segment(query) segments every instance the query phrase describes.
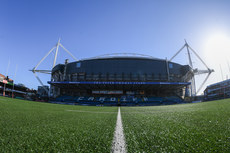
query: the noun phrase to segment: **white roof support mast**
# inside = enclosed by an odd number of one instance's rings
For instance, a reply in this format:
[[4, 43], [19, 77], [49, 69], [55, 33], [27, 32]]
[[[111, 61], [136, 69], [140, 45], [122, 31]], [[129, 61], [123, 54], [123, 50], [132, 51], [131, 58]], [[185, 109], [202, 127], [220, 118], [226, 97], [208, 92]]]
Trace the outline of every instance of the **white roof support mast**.
[[[197, 92], [198, 94], [199, 92], [202, 88], [208, 79], [211, 73], [215, 71], [214, 70], [209, 68], [206, 64], [196, 52], [190, 47], [186, 41], [185, 39], [185, 43], [180, 50], [176, 52], [176, 53], [169, 61], [171, 62], [182, 50], [186, 47], [188, 55], [189, 65], [191, 67], [192, 71], [191, 83], [192, 87], [191, 92], [192, 90], [192, 96], [196, 96]], [[202, 63], [206, 68], [206, 70], [199, 70], [198, 68], [194, 69], [193, 67], [191, 55], [190, 51], [192, 51], [195, 55]], [[200, 86], [196, 92], [195, 78], [194, 75], [206, 74], [207, 72], [207, 76], [206, 77]]]
[[[191, 87], [192, 85], [191, 92], [192, 96], [197, 94], [196, 91], [196, 87], [194, 73], [193, 76], [191, 80]], [[185, 46], [187, 50], [188, 56], [189, 64], [193, 71], [193, 66], [190, 52], [189, 47], [189, 46], [186, 41], [185, 39]]]
[[[52, 73], [52, 69], [50, 70], [37, 70], [38, 67], [50, 54], [51, 53], [55, 50], [55, 54], [53, 63], [52, 67], [53, 69], [56, 65], [57, 58], [59, 49], [60, 47], [63, 48], [64, 51], [68, 54], [76, 61], [77, 61], [77, 58], [74, 57], [60, 42], [60, 38], [59, 37], [58, 43], [50, 50], [49, 51], [38, 63], [31, 71], [32, 71], [39, 82], [43, 88], [48, 94], [49, 92], [44, 86], [44, 85], [41, 80], [37, 75], [36, 72], [41, 73], [50, 74]], [[55, 49], [56, 47], [56, 51]]]
[[58, 53], [58, 51], [60, 43], [60, 37], [56, 46], [55, 57], [54, 56], [53, 67], [52, 67], [53, 69], [56, 64], [56, 61]]

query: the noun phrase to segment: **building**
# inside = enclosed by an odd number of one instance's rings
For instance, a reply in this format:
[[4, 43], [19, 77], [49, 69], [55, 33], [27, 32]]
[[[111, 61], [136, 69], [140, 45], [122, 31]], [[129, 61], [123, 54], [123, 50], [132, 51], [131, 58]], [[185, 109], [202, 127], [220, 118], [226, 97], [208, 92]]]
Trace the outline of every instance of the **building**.
[[204, 92], [205, 101], [206, 100], [214, 100], [221, 99], [230, 98], [230, 79], [223, 81], [207, 86], [207, 87]]
[[69, 63], [66, 60], [65, 64], [57, 64], [52, 70], [51, 81], [47, 82], [51, 85], [50, 96], [53, 97], [56, 101], [67, 102], [77, 104], [88, 104], [97, 105], [101, 104], [106, 105], [150, 105], [166, 103], [172, 102], [175, 103], [182, 100], [185, 96], [187, 90], [191, 84], [190, 82], [191, 78], [190, 75], [192, 69], [187, 65], [183, 65], [165, 60], [151, 57], [123, 56], [115, 56], [111, 57], [100, 57], [81, 60], [75, 62]]
[[37, 94], [39, 98], [45, 98], [43, 97], [47, 98], [49, 93], [46, 91], [49, 91], [49, 86], [38, 86]]
[[18, 84], [14, 84], [14, 81], [7, 76], [5, 76], [1, 74], [0, 75], [0, 95], [4, 96], [9, 97], [20, 99], [26, 99], [27, 96], [28, 98], [28, 92], [32, 91], [24, 85], [20, 83]]
[[9, 77], [2, 74], [0, 74], [0, 89], [1, 95], [5, 96], [5, 95], [9, 96], [7, 95], [11, 95], [11, 91], [13, 86], [13, 80], [9, 78]]

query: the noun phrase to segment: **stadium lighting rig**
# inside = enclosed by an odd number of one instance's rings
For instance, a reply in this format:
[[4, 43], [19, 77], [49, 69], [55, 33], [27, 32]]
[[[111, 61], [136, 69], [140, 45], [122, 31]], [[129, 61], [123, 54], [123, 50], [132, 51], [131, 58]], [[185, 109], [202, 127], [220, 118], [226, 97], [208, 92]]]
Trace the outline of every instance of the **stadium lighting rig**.
[[[55, 66], [56, 64], [57, 57], [59, 50], [60, 47], [63, 48], [66, 53], [70, 55], [73, 59], [77, 61], [77, 58], [74, 57], [71, 53], [71, 52], [66, 49], [60, 42], [60, 38], [59, 37], [58, 43], [50, 50], [49, 51], [38, 63], [32, 70], [29, 71], [32, 71], [35, 76], [43, 88], [48, 94], [49, 92], [44, 86], [44, 85], [41, 80], [37, 75], [36, 72], [41, 73], [47, 74], [51, 74], [52, 72], [52, 70]], [[37, 69], [38, 67], [52, 52], [55, 52], [53, 63], [53, 65], [51, 70], [39, 70]]]
[[[198, 94], [199, 92], [202, 88], [208, 79], [211, 73], [215, 71], [214, 70], [209, 68], [207, 65], [202, 59], [195, 51], [195, 50], [191, 48], [188, 44], [186, 40], [185, 39], [185, 43], [179, 51], [177, 51], [175, 55], [169, 60], [171, 62], [185, 47], [186, 49], [188, 54], [189, 66], [190, 66], [192, 70], [191, 70], [190, 74], [187, 75], [188, 78], [191, 78], [191, 84], [192, 96], [196, 96], [197, 92]], [[200, 70], [197, 68], [193, 68], [192, 59], [191, 60], [191, 55], [190, 51], [192, 51], [195, 55], [201, 62], [206, 68], [206, 70]], [[197, 91], [196, 92], [195, 76], [195, 75], [199, 75], [201, 74], [207, 74], [206, 78], [204, 80], [199, 87]]]

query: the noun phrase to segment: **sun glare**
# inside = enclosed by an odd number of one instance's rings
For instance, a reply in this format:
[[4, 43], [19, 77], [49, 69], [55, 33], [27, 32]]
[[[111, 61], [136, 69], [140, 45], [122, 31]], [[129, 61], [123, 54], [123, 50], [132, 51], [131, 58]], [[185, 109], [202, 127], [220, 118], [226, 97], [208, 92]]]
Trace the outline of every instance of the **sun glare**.
[[218, 33], [211, 35], [207, 38], [204, 49], [205, 53], [205, 55], [207, 58], [207, 60], [214, 62], [214, 63], [223, 61], [223, 60], [227, 61], [230, 56], [230, 36], [224, 33]]
[[226, 34], [228, 33], [221, 32], [211, 33], [210, 34], [204, 41], [205, 41], [203, 48], [204, 58], [206, 62], [209, 67], [215, 70], [215, 73], [212, 74], [211, 77], [208, 82], [211, 83], [215, 83], [219, 81], [221, 81], [230, 77], [230, 71], [228, 65], [229, 63], [230, 65], [230, 35]]

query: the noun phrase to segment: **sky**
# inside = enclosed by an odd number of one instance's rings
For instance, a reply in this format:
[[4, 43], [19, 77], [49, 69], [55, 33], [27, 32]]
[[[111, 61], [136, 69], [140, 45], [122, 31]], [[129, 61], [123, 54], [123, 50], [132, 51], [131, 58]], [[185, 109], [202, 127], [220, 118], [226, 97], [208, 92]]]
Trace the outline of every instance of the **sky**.
[[[15, 83], [21, 83], [30, 88], [37, 89], [39, 83], [30, 70], [34, 67], [57, 42], [60, 37], [62, 45], [73, 54], [78, 59], [82, 59], [110, 53], [136, 53], [148, 55], [164, 59], [169, 59], [185, 44], [184, 38], [188, 43], [200, 56], [210, 68], [216, 70], [212, 74], [202, 90], [208, 85], [230, 78], [230, 71], [228, 65], [230, 62], [230, 0], [31, 0], [0, 0], [0, 73], [4, 74], [15, 80]], [[51, 69], [54, 56], [53, 52], [37, 69]], [[185, 49], [173, 61], [182, 64], [188, 64], [188, 56]], [[64, 63], [66, 57], [73, 61], [62, 49], [59, 52], [57, 63]], [[201, 62], [192, 54], [194, 68], [205, 69]], [[44, 84], [50, 79], [50, 75], [38, 74]], [[205, 75], [196, 76], [197, 89], [205, 77]]]

